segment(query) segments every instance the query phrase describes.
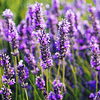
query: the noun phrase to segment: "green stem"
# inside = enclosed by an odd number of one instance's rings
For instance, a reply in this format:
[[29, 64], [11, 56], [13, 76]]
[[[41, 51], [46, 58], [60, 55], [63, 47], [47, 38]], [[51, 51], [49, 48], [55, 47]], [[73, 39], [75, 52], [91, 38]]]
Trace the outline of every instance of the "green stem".
[[47, 90], [47, 96], [48, 94], [48, 69], [46, 69], [46, 74], [47, 80], [46, 78]]
[[16, 100], [17, 100], [17, 86], [18, 80], [17, 69], [17, 60], [15, 55], [15, 67], [16, 79]]
[[58, 68], [57, 79], [58, 81], [59, 72], [61, 63], [61, 59], [59, 59], [59, 64]]
[[[65, 58], [63, 56], [63, 83], [65, 83]], [[61, 91], [63, 94], [63, 84], [62, 87], [62, 91]]]
[[26, 100], [28, 100], [27, 90], [25, 89], [24, 88], [26, 96]]
[[97, 96], [98, 88], [98, 72], [96, 70], [96, 94]]

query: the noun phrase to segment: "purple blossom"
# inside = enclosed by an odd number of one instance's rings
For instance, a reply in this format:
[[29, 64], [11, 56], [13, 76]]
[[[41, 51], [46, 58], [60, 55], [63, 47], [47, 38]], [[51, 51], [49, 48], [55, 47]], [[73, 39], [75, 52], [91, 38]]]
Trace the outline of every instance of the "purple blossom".
[[37, 74], [39, 70], [37, 66], [36, 68], [36, 64], [35, 57], [33, 56], [34, 55], [30, 53], [29, 49], [25, 49], [24, 52], [25, 56], [24, 56], [26, 61], [31, 68], [32, 70], [30, 71], [34, 74]]
[[36, 81], [36, 83], [35, 83], [37, 86], [39, 90], [44, 90], [45, 86], [45, 81], [40, 77], [42, 76], [37, 76]]
[[59, 22], [59, 35], [56, 42], [57, 48], [57, 54], [56, 52], [57, 58], [58, 56], [61, 60], [64, 56], [65, 58], [66, 53], [70, 52], [69, 51], [70, 44], [69, 41], [68, 36], [69, 26], [69, 22], [68, 24], [67, 20], [62, 20], [62, 22]]
[[23, 60], [20, 60], [19, 65], [18, 64], [17, 69], [19, 80], [21, 83], [22, 88], [27, 88], [28, 84], [29, 83], [25, 83], [25, 80], [29, 78], [29, 70], [26, 68], [28, 67], [26, 67], [22, 64]]
[[33, 26], [35, 30], [44, 29], [46, 25], [45, 24], [43, 17], [42, 5], [44, 4], [36, 2], [35, 1], [34, 8], [34, 12], [33, 17], [34, 15], [34, 25]]
[[69, 27], [69, 31], [68, 32], [70, 37], [73, 37], [74, 36], [76, 31], [75, 24], [75, 14], [74, 13], [71, 9], [67, 11], [66, 14], [66, 18], [68, 21], [70, 26]]
[[3, 96], [3, 100], [11, 100], [11, 98], [10, 94], [12, 94], [11, 90], [7, 88], [3, 85], [3, 86], [0, 91], [0, 94], [4, 95]]
[[60, 15], [59, 12], [59, 6], [60, 8], [59, 0], [52, 0], [52, 5], [51, 10], [54, 15], [58, 17]]
[[100, 70], [100, 60], [99, 56], [100, 52], [99, 47], [98, 43], [97, 45], [98, 41], [94, 36], [93, 38], [92, 36], [90, 45], [92, 49], [91, 50], [92, 55], [91, 58], [91, 67], [95, 69], [96, 70]]
[[6, 56], [6, 54], [1, 54], [2, 60], [1, 64], [4, 68], [4, 76], [3, 74], [2, 79], [3, 83], [10, 85], [13, 85], [15, 83], [14, 74], [15, 76], [14, 68], [10, 66], [12, 65], [9, 63], [9, 58], [10, 60], [9, 56]]
[[55, 97], [54, 92], [51, 91], [49, 94], [48, 98], [50, 99], [48, 100], [57, 100]]
[[39, 38], [40, 45], [41, 55], [41, 61], [42, 59], [41, 63], [41, 67], [45, 69], [49, 67], [53, 66], [53, 63], [50, 51], [49, 46], [49, 41], [50, 43], [49, 39], [49, 35], [45, 33], [45, 30], [41, 30], [41, 34]]
[[10, 9], [6, 9], [3, 13], [2, 16], [6, 17], [4, 18], [6, 19], [14, 17], [13, 16], [13, 14]]

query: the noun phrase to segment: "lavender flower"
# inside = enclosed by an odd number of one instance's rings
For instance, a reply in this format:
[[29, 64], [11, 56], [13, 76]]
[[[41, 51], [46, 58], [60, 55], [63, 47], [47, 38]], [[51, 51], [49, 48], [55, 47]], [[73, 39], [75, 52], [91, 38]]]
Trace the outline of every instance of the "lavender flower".
[[92, 92], [89, 97], [91, 100], [99, 100], [100, 98], [100, 89], [97, 93], [97, 95], [94, 95]]
[[56, 100], [55, 95], [54, 97], [54, 92], [51, 91], [49, 94], [48, 98], [50, 99], [48, 100]]
[[76, 31], [75, 24], [75, 16], [74, 12], [73, 12], [70, 10], [72, 9], [68, 10], [66, 14], [66, 18], [68, 21], [70, 26], [69, 27], [69, 31], [68, 32], [70, 37], [73, 37], [74, 36]]
[[1, 54], [2, 60], [2, 62], [1, 63], [4, 68], [4, 76], [3, 74], [2, 79], [3, 83], [10, 85], [13, 85], [15, 83], [14, 74], [15, 76], [14, 68], [10, 66], [12, 65], [9, 63], [9, 58], [10, 60], [9, 56], [6, 56], [6, 54]]
[[36, 62], [34, 56], [30, 53], [29, 49], [25, 49], [24, 51], [25, 57], [25, 59], [28, 64], [32, 69], [31, 71], [33, 74], [37, 74], [39, 70], [37, 66], [36, 68]]
[[11, 100], [11, 98], [10, 94], [12, 93], [10, 89], [6, 88], [3, 84], [3, 87], [1, 89], [3, 90], [0, 90], [0, 94], [3, 94], [3, 100]]
[[55, 79], [53, 82], [53, 86], [54, 92], [51, 91], [49, 94], [48, 98], [50, 99], [48, 100], [62, 100], [63, 96], [59, 93], [61, 93], [62, 86], [63, 84], [63, 91], [65, 91], [65, 84], [60, 82], [60, 80]]
[[95, 97], [93, 93], [91, 93], [89, 97], [91, 100], [93, 100], [94, 96]]
[[39, 38], [40, 46], [41, 54], [41, 58], [42, 62], [41, 60], [41, 66], [45, 69], [50, 67], [53, 66], [53, 62], [51, 56], [51, 55], [49, 47], [49, 41], [50, 43], [48, 34], [45, 33], [45, 30], [41, 30], [41, 34]]
[[28, 87], [28, 83], [25, 83], [25, 80], [29, 78], [29, 70], [26, 68], [28, 67], [26, 67], [22, 64], [23, 60], [20, 60], [19, 64], [17, 68], [17, 69], [19, 80], [21, 83], [21, 87], [23, 88], [27, 88]]
[[51, 10], [54, 15], [58, 17], [59, 15], [59, 0], [52, 0], [52, 5]]
[[45, 24], [43, 17], [42, 4], [43, 6], [42, 2], [41, 4], [37, 2], [35, 2], [34, 9], [34, 15], [33, 13], [34, 19], [34, 26], [33, 26], [35, 30], [44, 29], [46, 25]]
[[62, 20], [62, 22], [59, 22], [59, 35], [56, 42], [57, 48], [57, 54], [56, 52], [57, 58], [58, 56], [61, 60], [64, 56], [65, 58], [66, 53], [70, 52], [69, 51], [69, 47], [70, 47], [68, 38], [69, 24], [67, 21], [68, 20]]
[[92, 24], [94, 32], [93, 36], [94, 35], [95, 36], [99, 36], [99, 32], [100, 34], [99, 29], [99, 22], [96, 18], [94, 13], [96, 9], [94, 9], [96, 8], [91, 6], [91, 5], [89, 5], [89, 9], [88, 9], [91, 14]]
[[98, 43], [97, 45], [98, 40], [94, 37], [92, 37], [91, 40], [91, 44], [90, 44], [92, 48], [91, 50], [92, 54], [91, 59], [91, 67], [95, 69], [96, 70], [100, 70], [100, 62], [99, 54], [100, 52]]
[[35, 83], [37, 86], [39, 90], [44, 90], [45, 88], [45, 81], [40, 77], [42, 76], [38, 76], [36, 79], [36, 83]]
[[9, 20], [10, 28], [10, 33], [11, 43], [13, 50], [18, 49], [18, 34], [16, 29], [15, 24], [12, 20]]
[[10, 34], [10, 25], [9, 21], [12, 19], [13, 15], [13, 13], [9, 10], [11, 9], [6, 9], [3, 13], [2, 17], [3, 15], [5, 18], [4, 33], [5, 31], [5, 39], [8, 41], [10, 41], [10, 36], [9, 38]]

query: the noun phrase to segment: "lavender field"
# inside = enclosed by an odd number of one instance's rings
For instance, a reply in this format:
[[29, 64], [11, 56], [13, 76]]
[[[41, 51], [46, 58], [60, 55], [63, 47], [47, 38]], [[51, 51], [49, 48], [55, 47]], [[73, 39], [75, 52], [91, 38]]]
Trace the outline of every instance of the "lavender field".
[[15, 0], [15, 2], [12, 0], [0, 0], [0, 100], [100, 100], [100, 6], [100, 0], [50, 0], [52, 1], [46, 0], [39, 0], [35, 1], [29, 0]]

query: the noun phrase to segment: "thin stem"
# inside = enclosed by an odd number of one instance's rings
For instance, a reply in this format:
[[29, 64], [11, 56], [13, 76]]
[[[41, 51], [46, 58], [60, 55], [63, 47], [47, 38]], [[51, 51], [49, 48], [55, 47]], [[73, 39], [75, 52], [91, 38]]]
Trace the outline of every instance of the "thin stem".
[[98, 72], [96, 70], [96, 94], [97, 96], [98, 88]]
[[58, 68], [57, 79], [58, 81], [59, 72], [61, 63], [61, 59], [59, 59], [59, 64]]
[[17, 86], [18, 80], [17, 69], [17, 60], [15, 55], [15, 67], [16, 79], [16, 100], [17, 100]]
[[[65, 82], [65, 58], [63, 56], [63, 82], [64, 84]], [[63, 94], [63, 84], [62, 85], [62, 91], [61, 91]]]
[[27, 90], [25, 89], [24, 88], [26, 96], [26, 100], [28, 100]]
[[48, 94], [48, 69], [46, 69], [46, 74], [47, 80], [46, 78], [47, 90], [47, 96]]

